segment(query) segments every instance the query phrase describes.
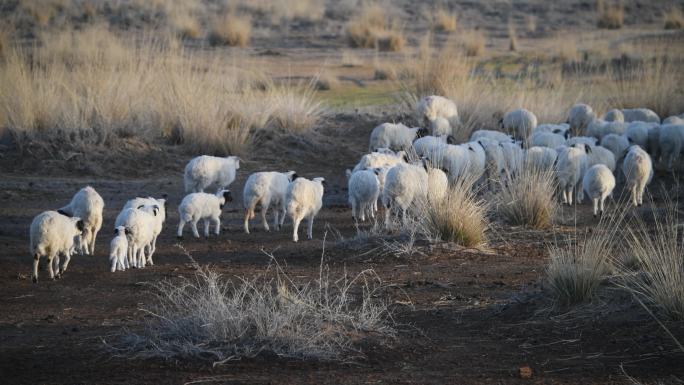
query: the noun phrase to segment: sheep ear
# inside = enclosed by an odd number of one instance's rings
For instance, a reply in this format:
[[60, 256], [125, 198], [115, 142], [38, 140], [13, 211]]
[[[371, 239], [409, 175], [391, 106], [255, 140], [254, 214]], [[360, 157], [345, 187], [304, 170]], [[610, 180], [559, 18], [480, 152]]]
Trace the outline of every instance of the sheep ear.
[[631, 137], [627, 136], [627, 139], [630, 144], [634, 142], [633, 141]]
[[346, 177], [349, 178], [351, 177], [352, 173], [353, 172], [349, 169], [348, 168], [345, 172]]
[[71, 215], [65, 211], [61, 209], [60, 209], [56, 211], [58, 212], [58, 213], [65, 216], [70, 217], [71, 217]]
[[115, 228], [114, 233], [116, 235], [118, 235], [118, 230], [119, 232], [118, 228]]
[[404, 153], [402, 156], [402, 160], [407, 163], [409, 162], [409, 160], [408, 155]]
[[167, 193], [163, 193], [162, 196], [163, 200], [164, 200], [168, 199], [168, 195]]
[[456, 144], [456, 140], [454, 136], [452, 135], [448, 135], [446, 139], [446, 143], [449, 144]]
[[136, 208], [139, 209], [141, 209], [145, 207], [145, 205], [140, 205]]
[[126, 226], [124, 232], [127, 236], [128, 235], [132, 234], [132, 231], [127, 227]]
[[567, 140], [568, 139], [570, 135], [570, 131], [568, 129], [566, 132], [565, 130], [564, 137]]
[[500, 118], [498, 122], [499, 127], [502, 128], [503, 128], [504, 124], [503, 126], [503, 118]]
[[475, 152], [475, 151], [472, 146], [468, 146], [468, 149], [473, 152]]
[[233, 199], [230, 190], [227, 190], [223, 192], [223, 196], [226, 201], [228, 202], [232, 202]]
[[157, 216], [159, 210], [159, 206], [155, 205], [153, 207], [153, 215], [156, 216]]
[[585, 144], [585, 152], [587, 153], [591, 153], [592, 151], [591, 152], [591, 147], [589, 145]]
[[291, 181], [293, 181], [297, 179], [298, 178], [299, 178], [298, 174], [297, 173], [293, 173], [295, 174], [292, 174], [291, 179]]
[[381, 170], [381, 168], [374, 168], [373, 171], [376, 176], [380, 174]]
[[84, 231], [85, 225], [83, 220], [79, 219], [76, 223], [76, 227], [80, 232]]

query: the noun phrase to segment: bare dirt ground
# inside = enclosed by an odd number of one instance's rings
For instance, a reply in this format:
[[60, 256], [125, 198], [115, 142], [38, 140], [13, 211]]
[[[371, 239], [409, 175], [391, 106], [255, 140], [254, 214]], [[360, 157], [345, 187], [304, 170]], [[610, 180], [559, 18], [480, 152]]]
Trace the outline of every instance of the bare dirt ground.
[[[351, 166], [366, 147], [366, 137], [382, 116], [349, 114], [330, 119], [315, 143], [289, 136], [277, 141], [289, 150], [283, 155], [257, 155], [244, 162], [233, 188], [237, 200], [224, 209], [222, 235], [194, 241], [188, 234], [181, 243], [200, 264], [211, 264], [228, 276], [250, 277], [263, 271], [270, 259], [260, 250], [271, 252], [290, 275], [303, 282], [316, 279], [327, 230], [326, 259], [335, 274], [373, 268], [387, 285], [400, 336], [383, 344], [359, 344], [359, 357], [346, 363], [304, 362], [265, 355], [212, 368], [205, 363], [134, 360], [112, 356], [103, 344], [124, 328], [139, 328], [146, 315], [139, 308], [153, 299], [144, 283], [192, 275], [194, 270], [175, 239], [176, 207], [182, 196], [182, 167], [190, 156], [169, 148], [160, 152], [168, 167], [158, 174], [122, 178], [113, 164], [95, 178], [76, 177], [78, 161], [72, 159], [44, 168], [18, 161], [9, 152], [3, 159], [4, 168], [0, 182], [0, 369], [3, 383], [170, 383], [213, 382], [231, 384], [308, 384], [341, 383], [442, 384], [446, 383], [491, 384], [516, 383], [563, 384], [619, 384], [628, 382], [625, 373], [645, 382], [675, 383], [684, 377], [683, 354], [648, 314], [624, 295], [603, 295], [596, 303], [577, 309], [553, 309], [542, 288], [547, 257], [546, 246], [554, 233], [512, 228], [495, 222], [488, 247], [480, 250], [435, 246], [423, 249], [424, 254], [401, 258], [360, 253], [336, 244], [331, 228], [348, 238], [356, 232], [346, 202], [344, 168]], [[66, 204], [74, 192], [87, 183], [95, 187], [106, 200], [105, 221], [94, 256], [75, 256], [64, 278], [52, 282], [43, 270], [38, 285], [30, 282], [31, 259], [28, 252], [28, 227], [34, 214]], [[281, 232], [264, 232], [256, 221], [252, 235], [242, 233], [241, 188], [249, 172], [268, 169], [293, 169], [305, 177], [325, 176], [330, 183], [323, 210], [316, 219], [313, 240], [292, 244], [289, 221]], [[168, 216], [155, 257], [155, 266], [113, 274], [107, 272], [107, 250], [114, 219], [127, 198], [168, 193], [169, 197]], [[576, 218], [581, 229], [593, 224], [588, 204], [575, 209], [564, 209], [563, 218]], [[532, 379], [519, 379], [520, 366], [532, 367]], [[676, 336], [684, 336], [684, 324], [666, 324]], [[555, 231], [561, 233], [568, 229], [560, 225]], [[662, 178], [671, 186], [671, 177]], [[12, 164], [23, 166], [10, 170]]]

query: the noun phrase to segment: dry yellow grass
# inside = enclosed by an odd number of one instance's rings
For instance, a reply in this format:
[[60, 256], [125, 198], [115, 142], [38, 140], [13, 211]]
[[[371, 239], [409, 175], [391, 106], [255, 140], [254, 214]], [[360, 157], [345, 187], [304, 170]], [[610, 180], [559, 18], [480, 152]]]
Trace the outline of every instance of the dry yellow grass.
[[465, 55], [471, 57], [475, 57], [483, 55], [485, 51], [486, 39], [484, 32], [480, 30], [469, 30], [461, 33], [460, 38], [461, 42]]
[[322, 19], [325, 13], [325, 0], [240, 0], [239, 6], [270, 18], [271, 24], [277, 24], [283, 21], [295, 20], [316, 21]]
[[554, 172], [550, 170], [539, 170], [524, 164], [514, 173], [512, 169], [506, 179], [501, 183], [500, 190], [497, 196], [497, 211], [508, 224], [528, 226], [537, 229], [543, 229], [551, 226], [558, 204], [554, 195], [556, 186]]
[[537, 28], [537, 20], [536, 16], [532, 15], [526, 15], [525, 18], [525, 23], [526, 29], [528, 33], [532, 33], [536, 32]]
[[169, 22], [173, 31], [178, 34], [181, 38], [198, 39], [201, 37], [202, 33], [201, 27], [197, 18], [190, 14], [182, 13], [184, 14], [174, 13], [170, 18]]
[[229, 13], [214, 20], [209, 37], [209, 40], [212, 45], [224, 45], [244, 47], [248, 45], [251, 35], [252, 30], [251, 17], [244, 15], [237, 15]]
[[673, 6], [670, 10], [665, 13], [664, 18], [664, 29], [680, 29], [684, 28], [684, 15], [679, 7]]
[[561, 61], [566, 62], [571, 62], [579, 60], [579, 52], [576, 41], [573, 37], [568, 37], [565, 35], [559, 35], [554, 39], [553, 46], [555, 47], [556, 55]]
[[516, 33], [514, 25], [511, 23], [509, 23], [508, 31], [509, 37], [509, 50], [514, 52], [518, 50], [518, 45]]
[[358, 13], [346, 24], [346, 34], [350, 46], [354, 48], [375, 48], [381, 51], [390, 51], [394, 52], [402, 50], [405, 44], [405, 39], [397, 24], [391, 20], [386, 15], [387, 11], [378, 4], [372, 4], [364, 3]]
[[432, 18], [432, 22], [433, 28], [438, 31], [447, 32], [452, 32], [456, 31], [457, 25], [457, 19], [456, 15], [443, 8], [438, 8], [434, 13]]
[[610, 29], [621, 29], [624, 23], [624, 8], [622, 3], [609, 4], [604, 0], [597, 0], [597, 25], [599, 28]]

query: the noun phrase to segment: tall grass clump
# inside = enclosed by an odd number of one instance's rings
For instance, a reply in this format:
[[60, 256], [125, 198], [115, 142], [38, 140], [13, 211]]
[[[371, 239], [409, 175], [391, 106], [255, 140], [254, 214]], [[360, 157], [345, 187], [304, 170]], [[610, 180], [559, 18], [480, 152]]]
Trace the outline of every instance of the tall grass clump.
[[664, 18], [664, 28], [669, 30], [670, 29], [680, 29], [684, 28], [684, 14], [679, 7], [673, 6], [670, 10], [665, 13]]
[[359, 11], [346, 25], [346, 35], [350, 46], [354, 48], [375, 48], [381, 51], [389, 51], [394, 52], [402, 50], [405, 44], [405, 39], [397, 23], [387, 16], [387, 11], [378, 4], [363, 3]]
[[354, 343], [360, 339], [383, 338], [395, 335], [387, 305], [379, 297], [383, 288], [382, 283], [371, 269], [354, 276], [331, 277], [327, 268], [322, 263], [318, 280], [302, 285], [294, 282], [277, 264], [272, 264], [264, 275], [253, 279], [238, 278], [234, 281], [227, 280], [210, 267], [199, 267], [194, 277], [173, 281], [167, 280], [151, 285], [157, 301], [145, 310], [150, 316], [143, 329], [135, 332], [127, 330], [111, 347], [119, 355], [133, 358], [194, 359], [209, 361], [216, 365], [232, 360], [257, 356], [263, 352], [299, 359], [339, 360], [354, 351]]
[[512, 225], [522, 225], [537, 229], [549, 228], [552, 224], [553, 218], [558, 207], [557, 201], [554, 196], [556, 185], [554, 172], [550, 170], [542, 170], [526, 165], [518, 170], [514, 176], [512, 175], [502, 181], [496, 201], [496, 209], [506, 222]]
[[438, 31], [450, 33], [456, 31], [456, 29], [458, 24], [456, 15], [441, 7], [434, 11], [434, 13], [432, 16], [432, 24], [434, 29]]
[[244, 47], [248, 45], [251, 35], [252, 30], [251, 19], [250, 17], [243, 15], [240, 16], [229, 13], [214, 20], [209, 37], [209, 42], [213, 45], [217, 46], [222, 45]]
[[480, 30], [469, 30], [461, 33], [460, 38], [463, 49], [465, 55], [471, 57], [475, 57], [483, 55], [485, 51], [486, 39], [484, 32]]
[[605, 1], [607, 0], [597, 0], [597, 25], [599, 28], [610, 29], [621, 29], [624, 23], [624, 6], [620, 3], [610, 4]]
[[479, 197], [473, 187], [473, 182], [467, 178], [460, 178], [451, 185], [442, 199], [431, 199], [423, 215], [424, 226], [443, 241], [451, 242], [468, 247], [473, 247], [485, 243], [486, 239], [485, 232], [489, 226], [486, 217], [488, 207], [487, 203]]
[[297, 133], [305, 133], [311, 130], [319, 120], [324, 115], [326, 111], [320, 100], [316, 97], [316, 87], [317, 79], [310, 82], [286, 86], [274, 86], [269, 89], [269, 111], [272, 127], [288, 132]]
[[667, 318], [678, 321], [684, 320], [684, 231], [681, 226], [676, 204], [672, 202], [666, 202], [666, 207], [662, 216], [653, 210], [651, 220], [647, 221], [640, 217], [635, 217], [627, 227], [625, 247], [636, 261], [637, 271], [632, 270], [627, 265], [622, 267], [620, 285], [626, 289], [646, 305], [660, 310]]

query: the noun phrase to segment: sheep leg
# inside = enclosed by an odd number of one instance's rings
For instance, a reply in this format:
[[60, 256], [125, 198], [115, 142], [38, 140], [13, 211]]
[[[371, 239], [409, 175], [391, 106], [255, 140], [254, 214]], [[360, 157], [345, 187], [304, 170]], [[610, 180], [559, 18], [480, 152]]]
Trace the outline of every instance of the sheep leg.
[[139, 268], [144, 268], [146, 264], [145, 251], [145, 247], [143, 246], [144, 247], [140, 247], [137, 249], [138, 265]]
[[118, 258], [118, 257], [114, 252], [110, 257], [111, 266], [110, 268], [110, 272], [113, 273], [115, 272], [119, 263]]
[[635, 183], [634, 186], [631, 187], [631, 194], [632, 202], [635, 207], [638, 206], [638, 199], [637, 186]]
[[209, 230], [210, 225], [210, 221], [207, 219], [203, 219], [204, 233], [205, 238], [209, 238], [210, 228]]
[[385, 227], [388, 228], [390, 227], [390, 223], [391, 215], [390, 211], [392, 211], [388, 208], [386, 208], [385, 211]]
[[249, 220], [253, 215], [252, 210], [251, 208], [247, 208], [245, 211], [244, 222], [244, 230], [246, 234], [250, 234], [249, 227]]
[[47, 267], [50, 279], [53, 280], [55, 279], [55, 275], [53, 269], [53, 265], [54, 255], [48, 255], [48, 260]]
[[313, 227], [314, 215], [310, 215], [307, 220], [308, 224], [307, 238], [309, 239], [313, 239]]
[[282, 211], [278, 230], [279, 230], [283, 227], [286, 216], [286, 208], [284, 204], [282, 204]]
[[192, 231], [195, 238], [200, 238], [197, 228], [197, 222], [199, 221], [192, 221], [191, 224]]
[[154, 264], [152, 258], [154, 250], [153, 243], [151, 243], [147, 246], [149, 247], [149, 252], [146, 259], [148, 264], [151, 266], [155, 265]]
[[33, 283], [37, 283], [38, 275], [38, 269], [39, 261], [40, 257], [38, 253], [35, 253], [34, 255], [33, 270], [32, 279]]
[[220, 234], [221, 222], [219, 217], [218, 216], [214, 218], [213, 217], [213, 221], [215, 226], [215, 235], [217, 236]]
[[280, 210], [278, 207], [274, 207], [273, 213], [274, 217], [274, 220], [273, 225], [277, 232], [278, 231], [280, 230], [279, 219]]
[[55, 273], [55, 277], [58, 279], [61, 278], [60, 265], [60, 257], [59, 253], [57, 254], [56, 254], [54, 259], [53, 260], [53, 269]]
[[298, 242], [298, 228], [302, 219], [303, 218], [296, 217], [295, 219], [293, 216], [293, 240], [294, 242]]
[[178, 226], [177, 237], [178, 238], [182, 238], [183, 233], [183, 229], [186, 223], [183, 219], [181, 219]]
[[601, 216], [603, 215], [604, 211], [605, 199], [606, 201], [607, 195], [603, 195], [601, 198], [600, 203], [600, 212]]
[[101, 226], [101, 220], [93, 227], [90, 248], [91, 253], [94, 254], [95, 252], [95, 246], [97, 235]]
[[353, 199], [351, 200], [352, 212], [352, 219], [355, 219], [353, 220], [358, 221], [357, 216], [357, 205], [355, 199]]
[[71, 258], [70, 252], [68, 250], [65, 254], [64, 263], [63, 261], [62, 267], [60, 271], [60, 275], [66, 272], [67, 269]]
[[263, 226], [265, 231], [270, 231], [269, 224], [268, 226], [267, 219], [267, 212], [269, 207], [269, 203], [271, 203], [267, 200], [262, 201], [261, 214], [260, 212]]
[[599, 198], [593, 198], [593, 215], [595, 219], [596, 217], [598, 212]]

